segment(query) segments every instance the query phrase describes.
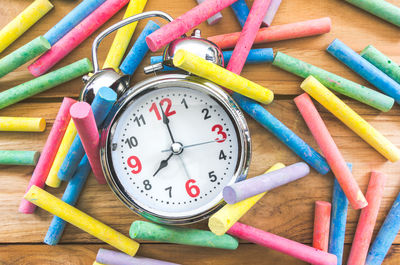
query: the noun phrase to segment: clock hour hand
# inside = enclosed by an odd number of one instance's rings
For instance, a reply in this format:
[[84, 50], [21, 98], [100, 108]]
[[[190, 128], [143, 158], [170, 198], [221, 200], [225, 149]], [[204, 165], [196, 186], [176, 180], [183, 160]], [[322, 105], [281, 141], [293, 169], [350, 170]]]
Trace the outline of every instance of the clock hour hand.
[[169, 119], [166, 115], [162, 107], [161, 103], [159, 104], [162, 114], [163, 123], [167, 126], [167, 127], [170, 137], [172, 141], [172, 143], [175, 143], [175, 141], [170, 128], [169, 123]]
[[166, 159], [161, 161], [159, 167], [153, 175], [153, 177], [162, 169], [168, 166], [168, 161], [173, 155], [173, 153], [171, 153]]

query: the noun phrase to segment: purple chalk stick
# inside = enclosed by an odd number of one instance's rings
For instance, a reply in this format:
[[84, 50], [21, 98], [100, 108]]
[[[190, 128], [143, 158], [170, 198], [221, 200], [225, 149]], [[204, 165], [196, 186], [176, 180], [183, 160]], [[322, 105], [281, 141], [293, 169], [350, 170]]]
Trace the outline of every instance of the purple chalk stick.
[[264, 18], [262, 22], [263, 25], [268, 27], [271, 26], [273, 20], [281, 3], [281, 0], [271, 0], [270, 5]]
[[124, 253], [105, 249], [100, 248], [97, 255], [96, 260], [98, 262], [103, 264], [112, 265], [178, 265], [180, 264], [153, 259], [142, 257], [135, 256], [135, 257], [130, 256]]
[[223, 196], [225, 201], [230, 204], [233, 204], [248, 198], [291, 182], [303, 177], [309, 174], [310, 170], [309, 166], [303, 162], [299, 162], [278, 170], [272, 171], [268, 173], [255, 177], [227, 186], [223, 189]]

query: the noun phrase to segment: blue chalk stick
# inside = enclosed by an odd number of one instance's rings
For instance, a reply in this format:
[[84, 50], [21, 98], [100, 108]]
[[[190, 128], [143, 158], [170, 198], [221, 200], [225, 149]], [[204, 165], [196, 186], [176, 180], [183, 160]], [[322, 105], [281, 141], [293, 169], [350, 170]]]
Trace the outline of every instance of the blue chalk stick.
[[400, 228], [400, 193], [399, 193], [378, 233], [375, 240], [369, 250], [366, 260], [366, 265], [377, 265], [382, 263], [390, 248], [396, 236], [399, 232]]
[[160, 28], [158, 24], [150, 20], [149, 20], [126, 57], [122, 63], [120, 69], [124, 74], [128, 75], [132, 75], [136, 70], [139, 65], [148, 51], [149, 49], [147, 44], [145, 38], [153, 32]]
[[[81, 142], [79, 135], [76, 135], [72, 144], [57, 174], [58, 178], [64, 181], [70, 180], [75, 172], [81, 160], [85, 153], [84, 149]], [[107, 87], [102, 87], [98, 92], [93, 101], [91, 105], [96, 122], [97, 126], [101, 125], [105, 119], [117, 98], [117, 94], [111, 89]]]
[[[349, 202], [338, 182], [336, 178], [334, 180], [332, 201], [331, 220], [330, 226], [329, 245], [328, 252], [337, 256], [337, 265], [342, 265], [343, 259], [343, 251], [344, 245], [346, 224], [348, 207]], [[348, 162], [348, 166], [352, 171], [352, 164]]]
[[60, 39], [64, 36], [90, 14], [102, 4], [107, 0], [84, 0], [62, 19], [43, 36], [49, 41], [52, 46]]
[[[69, 182], [64, 193], [61, 200], [71, 205], [75, 205], [81, 192], [89, 174], [91, 171], [91, 167], [86, 155], [85, 154], [77, 169], [74, 175]], [[44, 240], [45, 243], [49, 245], [56, 245], [60, 240], [67, 222], [62, 219], [56, 216], [54, 216]]]
[[231, 7], [235, 15], [241, 26], [242, 27], [243, 27], [246, 21], [249, 14], [249, 9], [245, 1], [246, 0], [239, 0], [237, 1], [231, 5]]
[[330, 169], [326, 161], [322, 156], [276, 118], [266, 110], [259, 104], [237, 93], [233, 93], [232, 96], [243, 110], [264, 127], [274, 135], [286, 145], [295, 153], [299, 156], [321, 174], [323, 175], [329, 172]]
[[393, 98], [400, 105], [400, 85], [388, 76], [381, 71], [376, 67], [354, 51], [339, 40], [335, 39], [328, 47], [327, 50], [328, 52], [361, 76], [369, 82], [379, 89], [384, 93]]

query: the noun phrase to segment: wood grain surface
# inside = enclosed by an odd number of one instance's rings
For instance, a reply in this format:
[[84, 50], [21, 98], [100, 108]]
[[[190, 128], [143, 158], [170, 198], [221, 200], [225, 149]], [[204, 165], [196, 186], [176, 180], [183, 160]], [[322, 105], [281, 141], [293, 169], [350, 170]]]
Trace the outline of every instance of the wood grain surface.
[[[331, 33], [322, 36], [264, 44], [257, 47], [270, 47], [301, 59], [359, 83], [373, 87], [327, 53], [325, 49], [334, 38], [338, 38], [358, 52], [370, 43], [396, 61], [400, 63], [399, 34], [398, 28], [359, 9], [341, 0], [284, 0], [273, 23], [277, 25], [327, 16], [331, 17], [333, 25]], [[110, 248], [91, 236], [68, 224], [60, 245], [55, 247], [46, 246], [42, 243], [52, 216], [39, 208], [34, 215], [25, 215], [18, 213], [18, 207], [34, 167], [0, 166], [0, 264], [92, 264], [99, 247]], [[324, 177], [313, 170], [310, 175], [300, 180], [270, 192], [242, 218], [242, 222], [309, 245], [312, 239], [314, 200], [331, 200], [333, 177], [330, 173]], [[367, 144], [322, 107], [316, 104], [328, 128], [346, 160], [353, 163], [353, 173], [365, 193], [371, 170], [380, 170], [388, 176], [385, 191], [375, 230], [375, 235], [400, 189], [399, 163], [389, 163]], [[237, 251], [229, 251], [144, 242], [138, 254], [184, 264], [305, 264], [292, 258], [243, 241]], [[76, 79], [0, 111], [0, 116], [44, 117], [48, 121], [45, 133], [26, 133], [0, 132], [0, 149], [42, 150], [63, 96], [77, 97], [82, 87], [81, 79]], [[292, 99], [302, 91], [299, 87], [301, 79], [272, 66], [265, 64], [246, 66], [243, 72], [244, 76], [273, 90], [276, 95], [275, 101], [266, 108], [313, 147], [318, 149]], [[77, 207], [121, 232], [127, 234], [132, 221], [141, 219], [118, 201], [107, 186], [99, 186], [91, 174], [78, 203]], [[301, 160], [257, 123], [247, 117], [252, 137], [253, 153], [249, 177], [260, 174], [277, 161], [288, 165]], [[396, 104], [389, 113], [383, 113], [350, 99], [340, 96], [357, 112], [393, 142], [396, 146], [400, 147], [400, 108]], [[74, 7], [80, 1], [54, 0], [55, 8], [6, 50], [0, 56], [6, 55], [39, 35], [43, 34]], [[195, 0], [149, 0], [145, 10], [162, 10], [175, 17], [195, 6]], [[205, 22], [199, 26], [204, 37], [241, 30], [230, 8], [221, 11], [224, 17], [216, 26], [208, 26]], [[99, 32], [122, 18], [123, 10], [57, 65], [55, 69], [90, 55], [92, 41]], [[32, 1], [26, 0], [0, 0], [0, 29]], [[25, 65], [0, 80], [0, 92], [32, 78]], [[356, 228], [359, 211], [349, 210], [346, 238], [346, 257]], [[400, 264], [400, 235], [396, 239], [384, 264], [389, 265]], [[114, 36], [110, 36], [101, 45], [98, 52], [101, 66]], [[58, 189], [45, 187], [51, 193], [61, 198], [65, 185]], [[141, 70], [133, 76], [132, 84], [145, 78]], [[140, 22], [134, 36], [136, 38], [145, 24]], [[207, 229], [206, 221], [192, 226]], [[400, 7], [400, 0], [389, 0], [394, 4]], [[141, 65], [149, 64], [149, 54]]]

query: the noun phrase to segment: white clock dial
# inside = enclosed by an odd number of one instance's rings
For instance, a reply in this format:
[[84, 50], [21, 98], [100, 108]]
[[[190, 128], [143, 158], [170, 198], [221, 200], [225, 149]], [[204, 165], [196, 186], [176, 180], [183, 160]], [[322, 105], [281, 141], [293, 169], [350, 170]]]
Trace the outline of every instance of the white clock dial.
[[194, 89], [190, 89], [186, 87], [171, 87], [148, 91], [130, 103], [116, 121], [113, 137], [109, 141], [112, 146], [111, 157], [113, 168], [118, 180], [128, 195], [142, 208], [150, 212], [163, 216], [179, 217], [190, 216], [203, 212], [215, 205], [222, 199], [222, 189], [228, 184], [234, 182], [233, 178], [240, 161], [240, 138], [231, 116], [219, 102], [209, 95]]

